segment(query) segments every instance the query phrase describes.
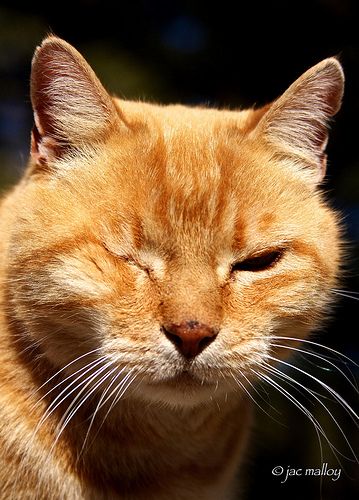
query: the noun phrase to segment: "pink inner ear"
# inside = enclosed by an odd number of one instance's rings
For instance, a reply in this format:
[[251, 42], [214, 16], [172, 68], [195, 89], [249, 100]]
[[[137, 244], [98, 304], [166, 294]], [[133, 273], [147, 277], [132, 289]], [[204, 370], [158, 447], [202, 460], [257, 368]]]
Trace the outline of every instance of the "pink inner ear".
[[50, 161], [55, 159], [57, 155], [55, 154], [56, 148], [56, 142], [50, 138], [46, 138], [42, 139], [37, 130], [35, 125], [31, 134], [31, 157], [38, 165], [43, 166], [47, 165]]
[[323, 151], [320, 157], [318, 167], [318, 177], [317, 181], [318, 183], [322, 182], [325, 177], [326, 173], [327, 165], [327, 154]]
[[39, 151], [39, 144], [41, 140], [39, 133], [36, 127], [36, 125], [34, 125], [31, 134], [31, 156], [34, 161], [38, 164], [43, 164], [43, 160], [41, 158]]
[[328, 126], [331, 118], [339, 110], [343, 93], [344, 78], [340, 64], [332, 57], [321, 62], [304, 73], [298, 80], [291, 85], [283, 95], [276, 100], [261, 121], [264, 128], [264, 133], [272, 144], [281, 148], [287, 153], [299, 156], [310, 164], [316, 179], [320, 180], [324, 177], [326, 161], [324, 153], [328, 139]]
[[38, 121], [36, 113], [34, 113], [35, 124], [34, 125], [31, 134], [31, 156], [38, 166], [45, 166], [51, 161], [55, 160], [60, 154], [63, 148], [62, 149], [56, 140], [52, 138], [45, 135], [41, 134], [41, 126]]

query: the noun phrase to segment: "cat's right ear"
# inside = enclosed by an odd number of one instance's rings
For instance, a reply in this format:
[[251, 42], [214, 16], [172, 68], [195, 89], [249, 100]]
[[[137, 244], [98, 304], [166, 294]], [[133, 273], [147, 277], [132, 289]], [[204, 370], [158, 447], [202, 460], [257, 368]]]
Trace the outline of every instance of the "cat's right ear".
[[48, 36], [36, 50], [32, 61], [31, 82], [31, 98], [34, 115], [34, 126], [31, 145], [31, 157], [36, 166], [45, 167], [71, 150], [79, 150], [83, 147], [98, 143], [106, 138], [118, 121], [119, 116], [112, 100], [84, 58], [69, 44], [56, 36]]

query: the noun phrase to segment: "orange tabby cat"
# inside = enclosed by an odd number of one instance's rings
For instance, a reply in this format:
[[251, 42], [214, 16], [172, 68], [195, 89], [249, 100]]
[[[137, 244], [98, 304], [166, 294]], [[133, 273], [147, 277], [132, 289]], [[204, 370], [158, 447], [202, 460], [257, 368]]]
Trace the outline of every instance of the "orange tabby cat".
[[50, 35], [36, 51], [32, 64], [31, 95], [35, 121], [29, 166], [21, 182], [3, 199], [1, 207], [0, 466], [1, 498], [32, 499], [223, 499], [235, 498], [237, 468], [243, 456], [251, 420], [251, 407], [244, 388], [271, 364], [271, 356], [284, 356], [271, 345], [274, 337], [304, 337], [319, 324], [328, 307], [340, 260], [338, 220], [317, 189], [325, 173], [328, 120], [339, 110], [343, 89], [343, 72], [337, 60], [328, 58], [307, 71], [275, 102], [258, 110], [231, 111], [130, 102], [111, 98], [80, 54], [63, 40]]

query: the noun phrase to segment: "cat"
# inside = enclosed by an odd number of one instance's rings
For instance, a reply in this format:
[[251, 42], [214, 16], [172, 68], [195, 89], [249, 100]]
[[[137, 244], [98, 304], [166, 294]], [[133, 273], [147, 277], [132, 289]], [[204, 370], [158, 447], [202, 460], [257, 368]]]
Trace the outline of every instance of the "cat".
[[292, 348], [319, 326], [328, 311], [340, 273], [343, 249], [339, 219], [319, 190], [325, 174], [328, 123], [341, 107], [344, 79], [341, 64], [331, 57], [310, 68], [274, 102], [261, 108], [237, 111], [135, 102], [110, 97], [84, 58], [67, 42], [51, 34], [37, 48], [32, 62], [31, 95], [34, 118], [29, 164], [21, 180], [1, 201], [0, 466], [1, 498], [60, 499], [212, 500], [237, 498], [239, 468], [245, 454], [252, 420], [252, 404], [247, 395], [250, 384], [269, 373], [277, 359], [285, 359]]

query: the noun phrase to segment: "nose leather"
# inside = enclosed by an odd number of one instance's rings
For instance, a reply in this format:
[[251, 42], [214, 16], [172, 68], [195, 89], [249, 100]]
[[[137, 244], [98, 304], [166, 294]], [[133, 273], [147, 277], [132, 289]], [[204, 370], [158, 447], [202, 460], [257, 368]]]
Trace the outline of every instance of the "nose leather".
[[188, 321], [184, 321], [178, 324], [173, 323], [165, 326], [164, 329], [166, 335], [175, 345], [182, 355], [188, 358], [192, 358], [196, 356], [216, 338], [218, 332], [213, 328], [207, 325], [194, 320], [190, 320]]

